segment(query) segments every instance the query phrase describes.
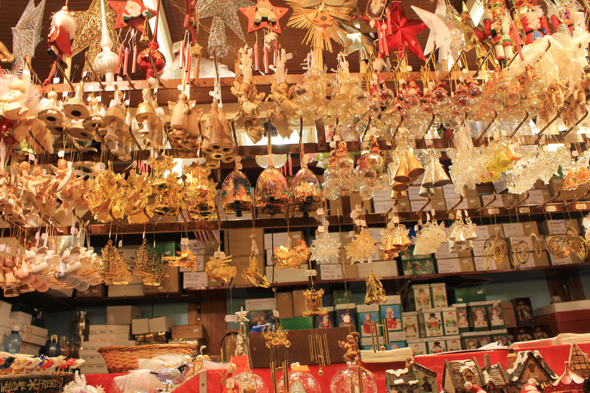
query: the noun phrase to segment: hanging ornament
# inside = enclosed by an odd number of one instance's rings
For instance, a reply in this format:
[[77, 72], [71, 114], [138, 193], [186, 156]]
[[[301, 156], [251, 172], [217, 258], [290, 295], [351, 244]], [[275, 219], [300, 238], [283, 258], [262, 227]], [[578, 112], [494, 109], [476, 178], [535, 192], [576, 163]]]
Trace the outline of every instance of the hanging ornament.
[[269, 284], [265, 275], [261, 274], [259, 269], [258, 262], [258, 250], [257, 245], [255, 241], [255, 235], [254, 233], [250, 236], [252, 239], [251, 253], [249, 259], [249, 266], [246, 272], [244, 272], [242, 276], [248, 281], [257, 287], [268, 288]]
[[308, 168], [307, 163], [308, 158], [304, 153], [302, 138], [303, 123], [303, 119], [300, 119], [299, 148], [299, 153], [301, 164], [301, 168], [296, 174], [293, 181], [291, 206], [293, 206], [294, 211], [303, 213], [305, 217], [311, 212], [317, 210], [321, 205], [324, 200], [320, 182], [313, 172]]
[[262, 29], [269, 30], [277, 34], [281, 34], [281, 30], [279, 22], [282, 17], [286, 15], [290, 8], [282, 7], [276, 7], [267, 0], [259, 0], [255, 5], [248, 7], [240, 8], [239, 10], [248, 20], [248, 34]]
[[387, 297], [384, 289], [382, 284], [378, 278], [377, 278], [372, 268], [366, 280], [366, 295], [364, 301], [367, 305], [383, 303], [387, 301]]
[[196, 220], [213, 220], [217, 219], [217, 215], [215, 199], [217, 193], [216, 184], [213, 180], [209, 178], [210, 170], [205, 164], [205, 159], [200, 159], [201, 163], [197, 164], [196, 162], [191, 165], [186, 167], [184, 172], [186, 176], [184, 191], [184, 200], [187, 205], [190, 216]]
[[289, 188], [285, 178], [274, 166], [271, 155], [269, 155], [269, 166], [262, 172], [257, 181], [255, 201], [258, 214], [266, 214], [273, 215], [279, 213], [284, 212], [289, 198]]
[[[381, 53], [394, 51], [392, 50], [403, 51], [407, 47], [411, 52], [422, 60], [426, 60], [420, 45], [416, 37], [416, 35], [426, 29], [426, 25], [421, 21], [417, 19], [408, 19], [400, 1], [393, 1], [392, 8], [388, 11], [389, 17], [384, 21], [372, 21], [376, 29], [384, 35], [385, 39], [385, 49]], [[363, 15], [362, 18], [366, 19]]]
[[[101, 12], [101, 0], [92, 0], [90, 6], [87, 11], [71, 12], [76, 17], [78, 27], [75, 38], [71, 45], [71, 54], [73, 57], [88, 47], [88, 58], [91, 60], [95, 59], [98, 54], [101, 50], [102, 23]], [[110, 7], [106, 7], [105, 13], [108, 35], [117, 48], [119, 45], [118, 35], [114, 28], [114, 26], [117, 16], [115, 12]]]
[[302, 268], [302, 265], [308, 263], [310, 252], [305, 241], [301, 239], [297, 239], [298, 246], [292, 247], [290, 246], [291, 239], [290, 236], [286, 247], [282, 245], [273, 249], [273, 261], [275, 266], [280, 269], [291, 268]]
[[14, 68], [20, 76], [22, 70], [31, 66], [30, 62], [34, 56], [37, 45], [41, 42], [41, 33], [43, 17], [45, 6], [45, 0], [43, 0], [35, 7], [35, 0], [29, 0], [28, 4], [15, 27], [12, 27], [14, 63]]
[[252, 188], [248, 179], [238, 168], [241, 168], [239, 157], [236, 157], [236, 167], [226, 178], [223, 183], [221, 191], [222, 205], [226, 214], [230, 213], [234, 213], [237, 217], [241, 217], [245, 213], [250, 212], [252, 208], [252, 198], [251, 194]]
[[144, 285], [153, 286], [157, 286], [164, 285], [167, 281], [168, 276], [166, 273], [165, 266], [153, 248], [147, 244], [147, 239], [144, 238], [141, 246], [135, 253], [133, 260], [134, 265], [133, 274], [140, 276], [141, 279]]
[[205, 272], [208, 277], [217, 281], [223, 284], [229, 284], [233, 279], [237, 273], [236, 267], [230, 265], [232, 260], [230, 255], [226, 257], [224, 252], [218, 251], [211, 258], [206, 264]]
[[109, 36], [106, 18], [105, 5], [105, 0], [101, 0], [101, 10], [102, 30], [101, 43], [102, 51], [93, 60], [95, 69], [99, 74], [104, 75], [108, 86], [114, 82], [114, 74], [117, 68], [119, 57], [111, 50], [113, 43]]
[[[438, 59], [443, 65], [443, 70], [449, 70], [444, 65], [447, 64], [447, 57], [450, 49], [451, 41], [450, 30], [446, 22], [446, 4], [440, 0], [439, 0], [434, 13], [429, 12], [414, 6], [411, 7], [426, 25], [430, 31], [427, 42], [424, 49], [424, 56], [427, 56], [436, 49], [439, 49], [439, 54]], [[449, 66], [453, 64], [448, 64]]]
[[293, 9], [293, 13], [290, 18], [287, 26], [292, 27], [306, 29], [308, 30], [304, 40], [305, 44], [311, 46], [314, 54], [314, 63], [312, 67], [323, 71], [323, 50], [333, 51], [331, 40], [335, 40], [339, 44], [343, 45], [345, 41], [346, 35], [352, 29], [345, 23], [350, 21], [357, 4], [357, 0], [349, 0], [327, 1], [315, 0], [311, 1], [303, 0], [285, 0], [288, 5]]
[[99, 271], [106, 284], [119, 285], [126, 285], [134, 278], [125, 259], [117, 248], [113, 244], [112, 240], [110, 238], [108, 242], [102, 250], [101, 262], [99, 267]]
[[195, 271], [197, 266], [197, 257], [193, 255], [192, 251], [188, 248], [181, 251], [177, 251], [177, 256], [167, 257], [162, 257], [162, 262], [168, 262], [171, 267], [180, 267]]
[[362, 228], [359, 233], [355, 235], [353, 240], [347, 245], [344, 247], [347, 251], [347, 258], [351, 260], [351, 264], [354, 264], [356, 262], [362, 263], [367, 259], [370, 263], [372, 260], [372, 256], [375, 252], [375, 247], [376, 241], [372, 239], [367, 229], [368, 228]]
[[218, 57], [223, 57], [227, 56], [229, 49], [227, 42], [227, 37], [225, 31], [225, 26], [229, 26], [241, 41], [246, 42], [237, 14], [238, 9], [251, 6], [252, 2], [248, 0], [218, 0], [209, 2], [203, 1], [198, 3], [197, 8], [197, 12], [199, 19], [213, 17], [208, 43], [208, 51], [209, 55], [214, 55]]
[[127, 27], [131, 27], [143, 34], [145, 30], [146, 22], [150, 19], [156, 16], [159, 12], [148, 8], [143, 4], [142, 0], [135, 0], [117, 1], [109, 0], [108, 2], [110, 6], [117, 14], [117, 18], [114, 27], [115, 29], [119, 29]]
[[312, 316], [322, 316], [327, 314], [327, 310], [323, 306], [323, 300], [324, 290], [322, 289], [317, 290], [313, 285], [310, 290], [306, 290], [304, 293], [306, 304], [306, 308], [303, 312], [303, 317]]
[[340, 256], [340, 248], [341, 244], [339, 240], [331, 236], [328, 231], [328, 224], [325, 218], [324, 211], [323, 209], [318, 209], [318, 218], [322, 223], [316, 232], [316, 237], [312, 243], [310, 248], [311, 254], [310, 260], [320, 263], [329, 263], [331, 258], [336, 258]]

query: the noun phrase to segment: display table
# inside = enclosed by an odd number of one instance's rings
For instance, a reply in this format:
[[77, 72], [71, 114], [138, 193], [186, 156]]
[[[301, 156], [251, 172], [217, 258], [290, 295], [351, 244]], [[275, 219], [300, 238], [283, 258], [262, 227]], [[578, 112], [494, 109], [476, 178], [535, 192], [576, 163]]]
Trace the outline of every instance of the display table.
[[[453, 352], [434, 355], [428, 355], [418, 356], [414, 358], [416, 362], [436, 372], [439, 386], [442, 382], [442, 378], [445, 360], [458, 360], [476, 358], [480, 366], [484, 366], [484, 355], [488, 353], [492, 364], [500, 363], [506, 370], [507, 355], [511, 352], [507, 350]], [[221, 383], [222, 375], [221, 371], [208, 371], [202, 386], [200, 376], [193, 377], [174, 391], [178, 393], [193, 393], [197, 392], [218, 393], [224, 393], [224, 388]], [[540, 352], [548, 365], [558, 376], [564, 372], [564, 363], [569, 357], [570, 345], [553, 345], [544, 347], [530, 348]], [[333, 377], [340, 369], [345, 368], [345, 363], [327, 365], [322, 376], [318, 375], [319, 366], [310, 366], [310, 371], [320, 384], [323, 393], [330, 393], [330, 383]], [[382, 364], [365, 364], [364, 366], [375, 374], [379, 393], [385, 393], [385, 370], [404, 368], [404, 362]], [[123, 374], [95, 374], [97, 375], [86, 375], [87, 383], [95, 386], [102, 385], [106, 393], [111, 393], [112, 378]], [[271, 374], [268, 368], [254, 369], [254, 373], [260, 376], [264, 381], [270, 393], [272, 389]], [[590, 353], [590, 343], [583, 343], [578, 345], [584, 353]]]

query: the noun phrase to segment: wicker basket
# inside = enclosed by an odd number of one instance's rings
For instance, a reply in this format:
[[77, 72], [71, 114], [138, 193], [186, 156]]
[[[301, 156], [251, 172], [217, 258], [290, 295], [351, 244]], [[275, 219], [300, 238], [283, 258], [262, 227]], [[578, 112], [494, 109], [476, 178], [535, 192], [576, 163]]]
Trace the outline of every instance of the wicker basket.
[[185, 355], [194, 356], [197, 351], [197, 345], [193, 344], [156, 344], [152, 345], [130, 346], [110, 346], [97, 349], [104, 359], [109, 373], [124, 373], [139, 368], [138, 359], [151, 359], [158, 356], [171, 354], [180, 355]]

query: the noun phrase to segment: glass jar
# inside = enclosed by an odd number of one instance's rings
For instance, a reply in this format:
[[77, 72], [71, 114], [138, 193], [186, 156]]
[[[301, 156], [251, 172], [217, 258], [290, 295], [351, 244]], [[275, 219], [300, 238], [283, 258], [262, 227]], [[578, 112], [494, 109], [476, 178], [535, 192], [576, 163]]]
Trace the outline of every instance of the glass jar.
[[4, 341], [4, 351], [8, 352], [12, 354], [16, 354], [19, 353], [22, 344], [22, 340], [19, 333], [20, 327], [18, 326], [14, 326], [11, 332]]

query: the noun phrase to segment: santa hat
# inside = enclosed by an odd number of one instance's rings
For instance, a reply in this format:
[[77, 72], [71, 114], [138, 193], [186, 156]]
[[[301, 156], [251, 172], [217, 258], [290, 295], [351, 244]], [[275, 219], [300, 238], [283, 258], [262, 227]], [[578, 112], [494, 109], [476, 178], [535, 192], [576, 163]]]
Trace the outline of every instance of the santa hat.
[[72, 39], [76, 34], [77, 26], [76, 20], [65, 5], [61, 10], [56, 13], [52, 15], [52, 26], [58, 26], [66, 31]]
[[467, 381], [464, 386], [466, 390], [472, 393], [486, 393], [482, 388], [477, 385], [473, 385], [471, 382]]
[[537, 386], [537, 382], [534, 378], [530, 378], [526, 384], [521, 388], [521, 393], [532, 393], [539, 392], [539, 390]]

